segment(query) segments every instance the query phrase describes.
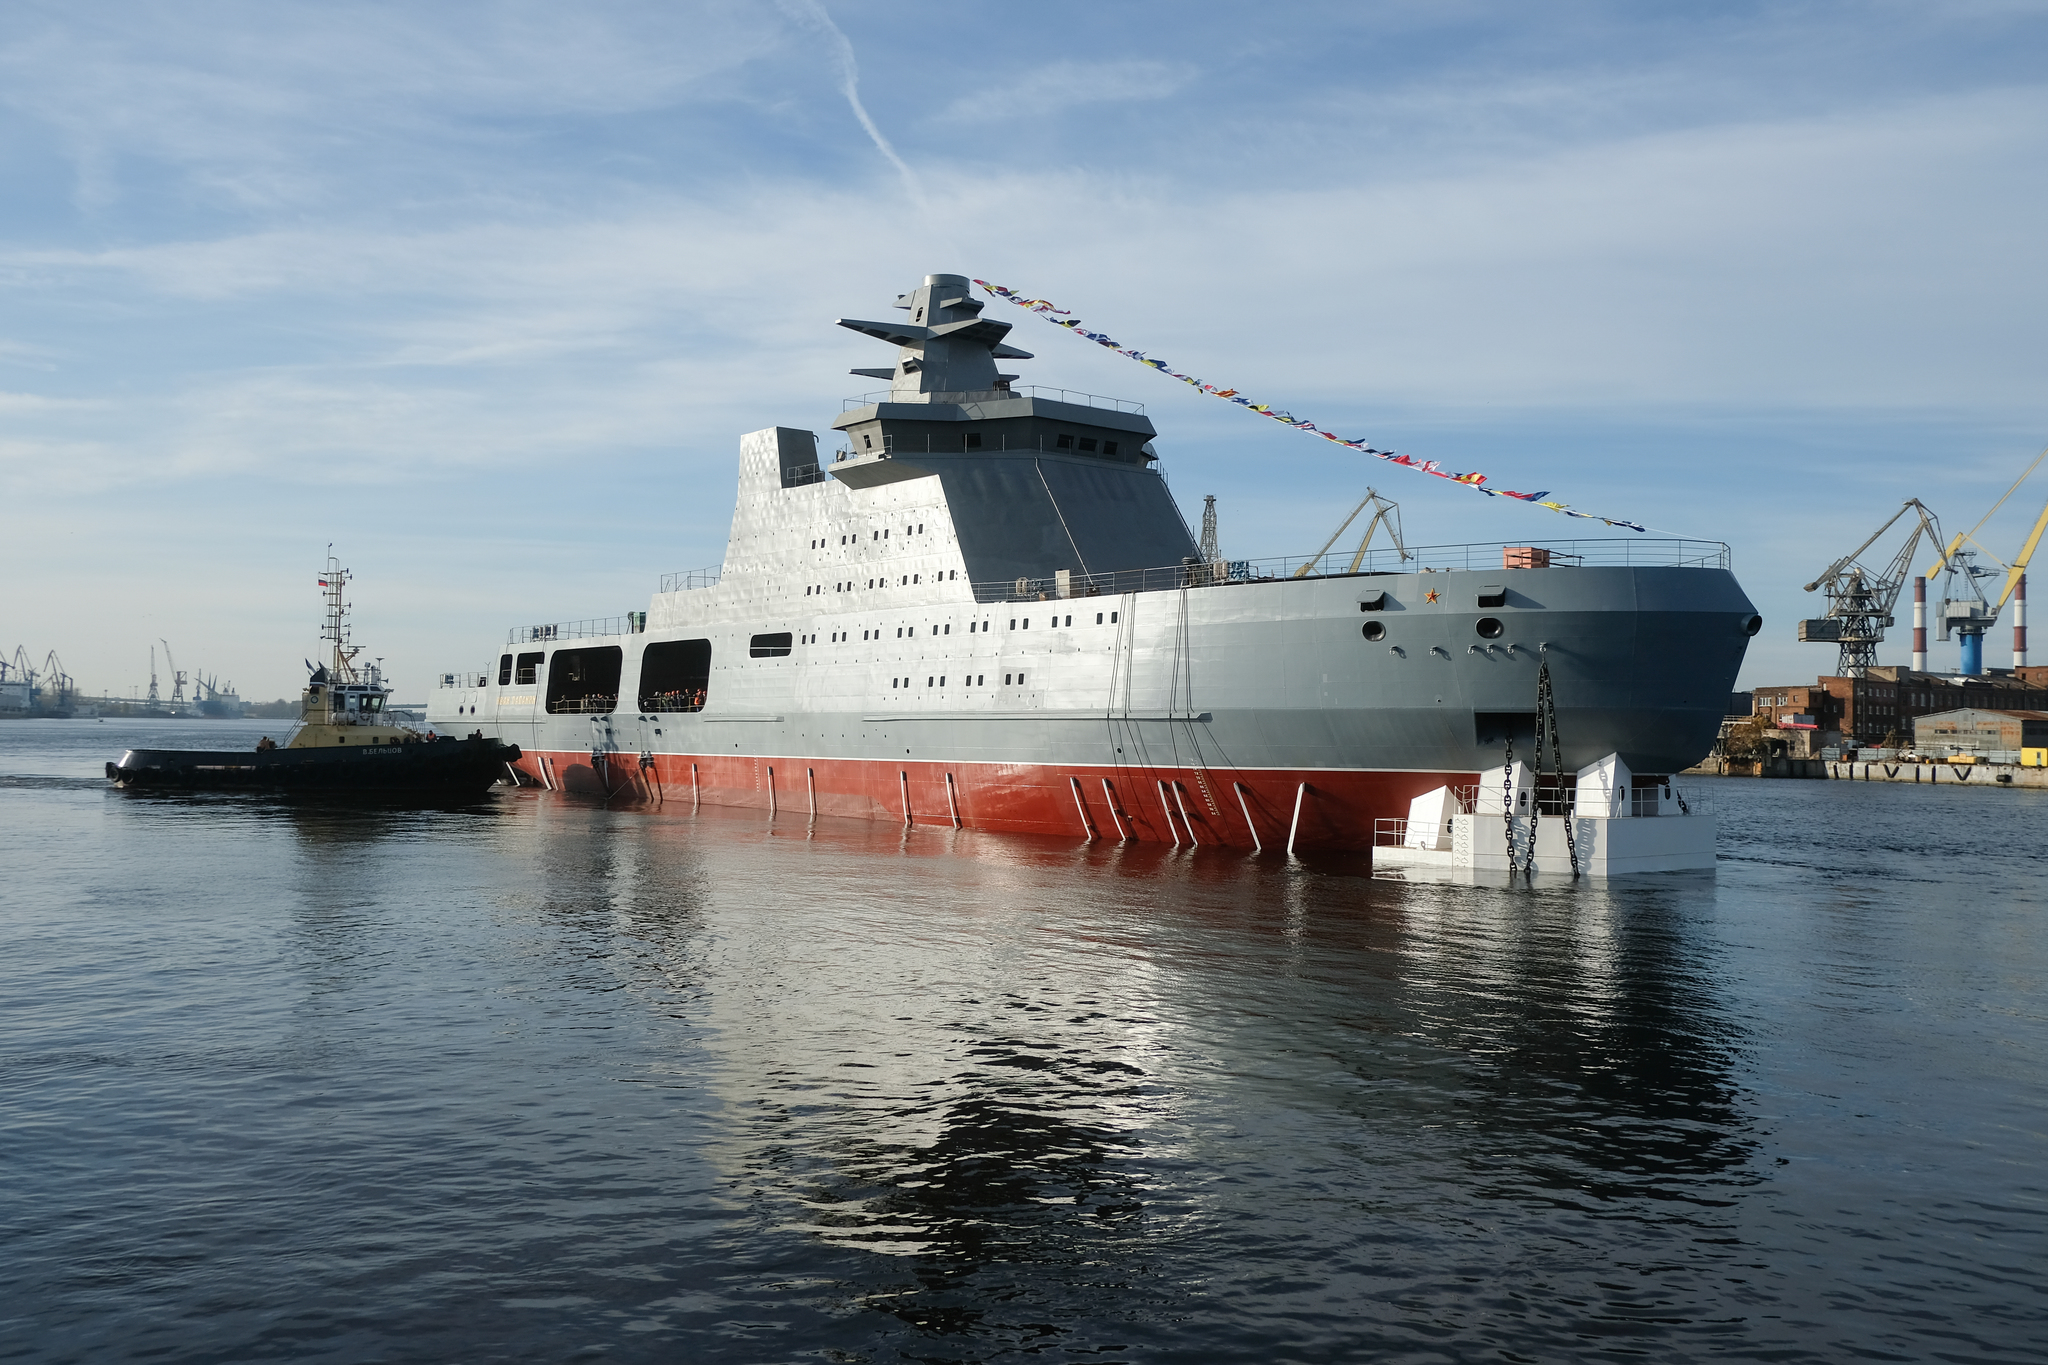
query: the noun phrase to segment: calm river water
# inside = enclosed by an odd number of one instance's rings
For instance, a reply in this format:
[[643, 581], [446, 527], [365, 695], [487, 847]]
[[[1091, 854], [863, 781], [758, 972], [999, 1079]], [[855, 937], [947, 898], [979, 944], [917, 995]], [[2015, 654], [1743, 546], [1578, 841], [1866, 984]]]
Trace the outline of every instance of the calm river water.
[[1328, 865], [729, 812], [625, 808], [534, 790], [502, 790], [466, 809], [396, 812], [111, 793], [100, 765], [133, 743], [251, 744], [257, 723], [0, 722], [0, 1170], [0, 1358], [12, 1361], [1251, 1361], [1876, 1360], [2037, 1361], [2048, 1355], [2047, 793], [1703, 779], [1724, 823], [1719, 872], [1501, 890], [1403, 884]]

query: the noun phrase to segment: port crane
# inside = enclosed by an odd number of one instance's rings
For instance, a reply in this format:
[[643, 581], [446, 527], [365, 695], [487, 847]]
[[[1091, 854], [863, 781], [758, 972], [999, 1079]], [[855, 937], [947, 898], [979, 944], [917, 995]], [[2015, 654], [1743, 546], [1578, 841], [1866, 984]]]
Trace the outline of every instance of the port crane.
[[53, 648], [47, 655], [41, 674], [43, 692], [55, 691], [55, 701], [46, 702], [46, 706], [56, 710], [69, 713], [77, 690], [75, 681], [62, 664]]
[[[1940, 638], [1947, 641], [1952, 632], [1961, 637], [1964, 674], [1976, 674], [1982, 670], [1982, 638], [2018, 590], [2021, 604], [2015, 611], [2024, 612], [2024, 594], [2021, 590], [2029, 562], [2048, 528], [2048, 502], [2044, 506], [2014, 559], [2009, 564], [1976, 539], [1976, 535], [2048, 457], [2046, 447], [1970, 531], [1958, 534], [1944, 549], [1942, 562], [1927, 569], [1927, 577], [1944, 570], [1949, 576], [1940, 615]], [[1979, 554], [2006, 572], [1995, 604], [1984, 592], [1979, 580], [1994, 576], [1997, 571], [1975, 563]], [[2015, 664], [2024, 667], [2024, 616], [2016, 615]], [[1952, 589], [1956, 574], [1962, 574], [1965, 596], [1958, 597]]]
[[1366, 494], [1317, 552], [1292, 575], [1296, 578], [1307, 577], [1369, 505], [1375, 509], [1349, 565], [1349, 572], [1356, 573], [1377, 530], [1384, 524], [1403, 563], [1412, 557], [1406, 549], [1402, 533], [1398, 504], [1369, 487]]
[[172, 676], [173, 686], [169, 704], [174, 707], [186, 705], [185, 688], [187, 680], [186, 672], [176, 669], [174, 658], [168, 642], [160, 637], [160, 641], [164, 646], [167, 667]]
[[[1832, 643], [1839, 645], [1838, 676], [1860, 678], [1877, 662], [1877, 646], [1894, 622], [1893, 607], [1907, 579], [1914, 554], [1923, 534], [1934, 547], [1943, 543], [1937, 518], [1919, 499], [1908, 499], [1856, 549], [1836, 560], [1803, 589], [1808, 592], [1823, 590], [1829, 603], [1825, 616], [1800, 621], [1796, 631], [1801, 642]], [[1859, 557], [1912, 511], [1918, 514], [1907, 540], [1880, 572], [1863, 564]]]

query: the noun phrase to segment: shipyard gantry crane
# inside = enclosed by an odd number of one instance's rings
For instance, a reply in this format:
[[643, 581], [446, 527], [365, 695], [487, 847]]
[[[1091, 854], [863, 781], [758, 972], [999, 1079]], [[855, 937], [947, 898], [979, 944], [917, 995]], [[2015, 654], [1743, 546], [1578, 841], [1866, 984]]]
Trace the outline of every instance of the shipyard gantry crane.
[[[1825, 616], [1798, 622], [1798, 639], [1803, 642], [1836, 643], [1839, 647], [1838, 676], [1860, 678], [1877, 662], [1877, 647], [1894, 621], [1892, 610], [1907, 578], [1913, 554], [1923, 533], [1934, 546], [1943, 542], [1936, 517], [1919, 499], [1909, 499], [1857, 548], [1834, 562], [1803, 590], [1824, 590], [1830, 604]], [[1912, 510], [1919, 514], [1910, 536], [1881, 573], [1861, 564], [1859, 557]]]
[[[1952, 632], [1960, 637], [1963, 673], [1973, 675], [1982, 672], [1982, 639], [2009, 601], [2015, 601], [2015, 667], [2026, 667], [2025, 604], [2025, 575], [2032, 556], [2048, 528], [2048, 502], [2042, 509], [2016, 556], [2009, 564], [1974, 538], [2048, 456], [2046, 447], [1970, 531], [1959, 534], [1945, 547], [1942, 561], [1926, 570], [1928, 578], [1941, 571], [1948, 575], [1940, 615], [1940, 639], [1947, 640]], [[1981, 554], [2006, 572], [1996, 603], [1988, 598], [1977, 580], [1993, 576], [1995, 570], [1979, 567], [1974, 559]], [[1962, 574], [1965, 595], [1959, 597], [1953, 589], [1956, 574]]]

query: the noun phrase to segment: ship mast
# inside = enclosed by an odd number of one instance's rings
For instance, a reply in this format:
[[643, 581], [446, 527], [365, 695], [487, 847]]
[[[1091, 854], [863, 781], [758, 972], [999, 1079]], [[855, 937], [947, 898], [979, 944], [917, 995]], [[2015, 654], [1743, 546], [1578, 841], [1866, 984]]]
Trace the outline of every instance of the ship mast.
[[346, 619], [348, 604], [344, 598], [345, 584], [352, 575], [350, 571], [340, 566], [330, 544], [327, 567], [320, 580], [326, 607], [322, 636], [332, 644], [332, 680], [336, 683], [357, 681], [352, 661], [361, 648], [350, 643], [350, 632]]

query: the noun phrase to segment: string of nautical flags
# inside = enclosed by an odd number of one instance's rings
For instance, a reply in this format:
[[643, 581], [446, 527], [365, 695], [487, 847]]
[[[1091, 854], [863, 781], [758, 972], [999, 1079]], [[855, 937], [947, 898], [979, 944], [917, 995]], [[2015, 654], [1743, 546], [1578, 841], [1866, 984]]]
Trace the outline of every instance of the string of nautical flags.
[[1387, 462], [1464, 485], [1489, 496], [1513, 498], [1575, 518], [1603, 521], [1606, 525], [1645, 533], [1649, 528], [1634, 522], [1581, 511], [1564, 502], [1552, 499], [1549, 491], [1522, 492], [1488, 486], [1485, 473], [1447, 471], [1435, 460], [1417, 460], [1407, 455], [1377, 448], [1363, 440], [1345, 438], [1271, 405], [1253, 401], [1238, 390], [1209, 384], [1177, 371], [1163, 361], [1117, 343], [1112, 338], [1086, 327], [1079, 319], [1045, 299], [1029, 298], [1004, 286], [977, 279], [973, 282], [990, 294], [1043, 316], [1049, 322], [1212, 396], [1224, 399], [1272, 420]]

